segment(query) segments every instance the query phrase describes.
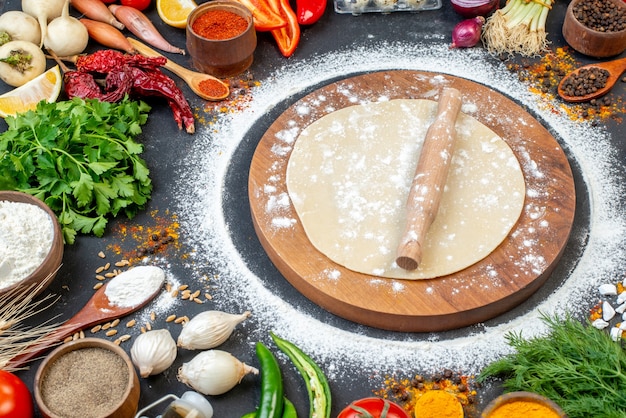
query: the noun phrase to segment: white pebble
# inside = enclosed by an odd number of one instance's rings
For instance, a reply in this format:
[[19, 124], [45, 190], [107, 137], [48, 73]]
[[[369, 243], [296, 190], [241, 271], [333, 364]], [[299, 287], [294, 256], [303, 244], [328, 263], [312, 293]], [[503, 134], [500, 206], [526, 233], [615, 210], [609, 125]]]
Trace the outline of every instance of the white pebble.
[[609, 324], [608, 322], [604, 320], [599, 318], [600, 319], [597, 319], [592, 322], [592, 326], [598, 329], [604, 329], [609, 326]]
[[623, 330], [617, 327], [613, 327], [610, 331], [610, 334], [613, 341], [617, 341], [620, 340], [623, 333]]
[[615, 308], [615, 311], [620, 314], [623, 314], [626, 310], [626, 303], [622, 303], [622, 304]]
[[626, 322], [621, 322], [618, 327], [619, 328], [623, 330], [626, 330]]
[[601, 295], [608, 296], [612, 296], [617, 295], [617, 289], [616, 285], [606, 283], [608, 284], [603, 284], [599, 286], [598, 290]]
[[623, 291], [618, 295], [617, 300], [616, 300], [618, 304], [621, 304], [626, 302], [626, 291]]
[[605, 321], [609, 321], [614, 317], [616, 312], [609, 302], [605, 301], [604, 301], [602, 305], [602, 308], [603, 318]]

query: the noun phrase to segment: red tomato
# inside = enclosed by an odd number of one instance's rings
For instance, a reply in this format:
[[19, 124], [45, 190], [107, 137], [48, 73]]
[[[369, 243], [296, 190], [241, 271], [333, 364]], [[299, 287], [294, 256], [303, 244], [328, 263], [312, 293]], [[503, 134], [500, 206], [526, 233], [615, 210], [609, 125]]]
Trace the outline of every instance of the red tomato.
[[409, 414], [399, 405], [388, 400], [376, 397], [370, 397], [357, 400], [353, 402], [340, 412], [337, 418], [410, 418]]
[[121, 0], [121, 5], [132, 7], [138, 10], [142, 11], [146, 9], [150, 6], [151, 0]]
[[34, 412], [32, 398], [29, 390], [23, 381], [13, 374], [5, 371], [0, 370], [0, 418], [33, 418]]

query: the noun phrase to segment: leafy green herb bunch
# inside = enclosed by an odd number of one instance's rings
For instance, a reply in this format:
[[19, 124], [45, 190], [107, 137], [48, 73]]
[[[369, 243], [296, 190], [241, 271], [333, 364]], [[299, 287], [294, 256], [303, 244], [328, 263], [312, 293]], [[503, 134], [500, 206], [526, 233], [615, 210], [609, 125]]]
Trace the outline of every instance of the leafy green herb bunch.
[[506, 336], [509, 345], [514, 348], [514, 352], [486, 366], [477, 377], [477, 381], [481, 382], [494, 377], [501, 378], [505, 391], [529, 391], [543, 395], [557, 403], [564, 411], [569, 418], [622, 418], [626, 416], [626, 355], [621, 341], [617, 342], [606, 332], [568, 316], [562, 319], [543, 315], [543, 319], [550, 328], [545, 335], [526, 339], [521, 334], [511, 333]]
[[150, 106], [141, 101], [132, 101], [127, 97], [116, 104], [93, 99], [75, 99], [52, 103], [40, 102], [35, 110], [5, 118], [9, 128], [0, 135], [0, 190], [17, 190], [36, 196], [47, 204], [57, 215], [62, 228], [65, 242], [73, 245], [78, 232], [102, 236], [109, 218], [117, 216], [121, 211], [131, 218], [144, 207], [151, 196], [152, 184], [147, 165], [140, 155], [143, 151], [143, 145], [135, 141], [147, 119]]

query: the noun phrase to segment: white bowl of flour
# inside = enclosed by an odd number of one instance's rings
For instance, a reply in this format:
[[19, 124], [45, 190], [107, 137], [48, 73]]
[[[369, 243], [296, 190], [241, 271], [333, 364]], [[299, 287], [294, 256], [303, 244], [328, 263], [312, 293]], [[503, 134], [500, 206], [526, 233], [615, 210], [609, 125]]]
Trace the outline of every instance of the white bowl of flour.
[[[0, 191], [0, 297], [8, 293], [16, 294], [22, 289], [32, 288], [34, 292], [39, 293], [50, 284], [62, 262], [64, 244], [61, 230], [55, 214], [45, 203], [35, 197], [25, 193], [13, 191]], [[0, 299], [0, 305], [5, 302]]]

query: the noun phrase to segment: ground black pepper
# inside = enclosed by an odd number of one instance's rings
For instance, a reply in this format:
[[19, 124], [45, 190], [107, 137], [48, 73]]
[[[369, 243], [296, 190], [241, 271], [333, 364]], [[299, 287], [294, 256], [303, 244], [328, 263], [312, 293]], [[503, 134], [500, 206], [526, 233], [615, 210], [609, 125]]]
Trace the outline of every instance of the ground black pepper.
[[573, 96], [577, 97], [596, 92], [598, 90], [605, 87], [610, 73], [607, 70], [595, 67], [585, 68], [567, 77], [563, 83], [563, 91], [569, 96]]
[[111, 412], [111, 408], [120, 402], [123, 394], [128, 385], [129, 373], [124, 360], [114, 352], [103, 348], [96, 347], [78, 349], [64, 354], [52, 362], [42, 381], [41, 392], [43, 401], [50, 410], [56, 414], [68, 418], [95, 418], [104, 416]]
[[573, 7], [573, 14], [577, 20], [588, 28], [601, 32], [618, 32], [626, 29], [626, 5], [618, 6], [613, 2], [606, 0], [586, 0], [579, 3]]

